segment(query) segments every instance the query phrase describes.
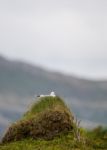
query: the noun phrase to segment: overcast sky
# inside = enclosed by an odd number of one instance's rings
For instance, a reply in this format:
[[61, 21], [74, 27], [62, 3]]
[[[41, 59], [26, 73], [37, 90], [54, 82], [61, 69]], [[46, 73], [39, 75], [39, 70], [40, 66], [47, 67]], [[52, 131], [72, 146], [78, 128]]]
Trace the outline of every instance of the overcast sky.
[[66, 72], [71, 73], [85, 77], [96, 78], [107, 78], [107, 0], [0, 0], [0, 53], [14, 59], [19, 59], [44, 66], [53, 69]]

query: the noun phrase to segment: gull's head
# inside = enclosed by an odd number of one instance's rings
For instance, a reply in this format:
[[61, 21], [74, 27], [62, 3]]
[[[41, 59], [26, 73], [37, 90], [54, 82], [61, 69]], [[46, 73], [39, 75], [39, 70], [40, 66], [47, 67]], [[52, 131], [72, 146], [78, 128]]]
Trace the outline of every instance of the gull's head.
[[37, 95], [37, 97], [45, 97], [45, 95]]
[[51, 96], [55, 97], [55, 95], [56, 97], [55, 92], [52, 91], [50, 94], [50, 96]]

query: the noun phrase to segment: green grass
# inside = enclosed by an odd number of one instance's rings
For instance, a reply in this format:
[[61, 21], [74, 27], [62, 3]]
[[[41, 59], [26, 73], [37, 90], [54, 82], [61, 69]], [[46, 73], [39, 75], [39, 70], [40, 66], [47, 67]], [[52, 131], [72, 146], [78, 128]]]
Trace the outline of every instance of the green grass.
[[49, 97], [42, 97], [38, 99], [38, 101], [32, 104], [31, 108], [29, 108], [29, 109], [24, 115], [22, 118], [23, 119], [27, 119], [32, 117], [36, 115], [39, 115], [39, 113], [51, 110], [55, 110], [56, 109], [69, 111], [70, 114], [70, 111], [67, 106], [61, 98], [57, 96], [55, 97], [47, 96]]
[[[97, 136], [97, 138], [93, 137], [93, 133], [95, 137], [95, 133], [91, 131], [87, 133], [86, 134], [86, 135], [88, 139], [86, 144], [84, 144], [81, 142], [79, 142], [75, 140], [74, 139], [72, 132], [70, 132], [67, 134], [63, 134], [58, 137], [57, 137], [52, 140], [45, 140], [37, 139], [39, 140], [34, 140], [30, 138], [31, 139], [26, 139], [19, 141], [14, 142], [6, 144], [0, 146], [0, 150], [107, 150], [107, 139], [104, 140], [102, 135], [102, 137]], [[90, 138], [88, 137], [89, 135], [90, 133]], [[107, 130], [106, 133], [107, 135]]]
[[0, 146], [0, 150], [69, 150], [73, 149], [78, 150], [82, 149], [87, 150], [91, 150], [90, 147], [86, 147], [83, 143], [78, 142], [74, 140], [73, 135], [70, 131], [68, 134], [62, 134], [58, 137], [57, 137], [52, 140], [39, 140], [27, 139], [16, 142], [15, 142], [8, 144], [3, 145], [5, 146]]
[[[104, 137], [103, 131], [99, 134], [102, 134], [103, 135], [99, 137], [98, 132], [96, 135], [95, 131], [87, 131], [89, 132], [85, 132], [85, 136], [87, 139], [85, 144], [84, 145], [82, 141], [80, 142], [79, 142], [76, 140], [75, 140], [72, 132], [70, 132], [67, 134], [62, 134], [58, 137], [57, 137], [52, 140], [44, 140], [40, 139], [36, 140], [29, 138], [30, 139], [26, 139], [19, 141], [13, 142], [2, 145], [0, 145], [0, 150], [107, 150], [107, 139], [103, 139]], [[107, 129], [106, 131], [106, 136], [107, 134]]]
[[65, 132], [72, 130], [73, 126], [73, 118], [72, 114], [62, 99], [57, 96], [55, 97], [50, 96], [46, 97], [43, 97], [38, 99], [38, 101], [34, 102], [27, 112], [23, 115], [21, 119], [11, 125], [4, 136], [2, 140], [3, 143], [11, 142], [12, 141], [21, 140], [27, 138], [40, 139], [38, 138], [45, 139], [52, 139], [60, 134], [60, 133]]
[[[12, 140], [8, 141], [5, 143], [0, 144], [0, 150], [107, 150], [107, 130], [106, 128], [98, 127], [97, 128], [90, 131], [88, 131], [84, 129], [79, 127], [79, 122], [75, 119], [74, 119], [72, 114], [69, 109], [64, 102], [60, 97], [42, 97], [44, 98], [39, 98], [38, 101], [34, 102], [27, 112], [22, 116], [22, 118], [11, 126], [13, 128], [7, 133], [10, 135], [6, 136], [9, 138], [12, 137]], [[71, 126], [72, 126], [72, 130], [64, 130], [56, 134], [52, 133], [55, 131], [56, 133], [56, 130], [51, 131], [53, 123], [55, 123], [55, 128], [57, 127], [58, 131], [66, 122], [67, 128], [70, 122]], [[49, 138], [49, 134], [53, 134], [53, 138]], [[30, 135], [31, 136], [27, 136], [28, 132], [32, 131]], [[34, 135], [38, 135], [37, 133], [39, 133], [39, 137], [32, 136]], [[45, 134], [48, 135], [48, 139], [45, 135]], [[38, 127], [37, 130], [34, 128]], [[54, 119], [58, 119], [57, 121]], [[42, 136], [40, 136], [41, 133]], [[63, 119], [60, 118], [62, 117]]]
[[92, 145], [94, 149], [100, 149], [104, 150], [102, 149], [107, 150], [107, 128], [104, 128], [100, 126], [96, 127], [96, 128], [92, 130], [87, 132], [87, 136], [89, 140], [90, 145]]

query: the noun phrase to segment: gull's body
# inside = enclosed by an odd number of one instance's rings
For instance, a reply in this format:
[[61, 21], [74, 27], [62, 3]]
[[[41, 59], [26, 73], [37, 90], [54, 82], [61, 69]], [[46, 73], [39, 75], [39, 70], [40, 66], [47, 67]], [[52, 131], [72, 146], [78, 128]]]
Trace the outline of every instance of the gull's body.
[[55, 97], [55, 95], [56, 97], [55, 92], [52, 91], [50, 94], [51, 95], [41, 95], [43, 94], [36, 96], [39, 97], [46, 97], [50, 96]]

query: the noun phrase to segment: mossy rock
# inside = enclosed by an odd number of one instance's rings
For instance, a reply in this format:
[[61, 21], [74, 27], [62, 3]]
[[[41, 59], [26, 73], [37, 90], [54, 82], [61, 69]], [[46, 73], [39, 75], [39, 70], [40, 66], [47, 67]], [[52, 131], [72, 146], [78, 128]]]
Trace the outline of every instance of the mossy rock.
[[2, 143], [6, 143], [8, 142], [21, 140], [27, 138], [39, 139], [43, 139], [50, 140], [59, 135], [63, 132], [67, 132], [73, 129], [73, 117], [71, 113], [67, 107], [64, 103], [62, 99], [58, 97], [42, 97], [44, 98], [39, 98], [39, 100], [31, 106], [31, 107], [24, 115], [21, 119], [15, 123], [14, 123], [9, 127], [2, 140]]

